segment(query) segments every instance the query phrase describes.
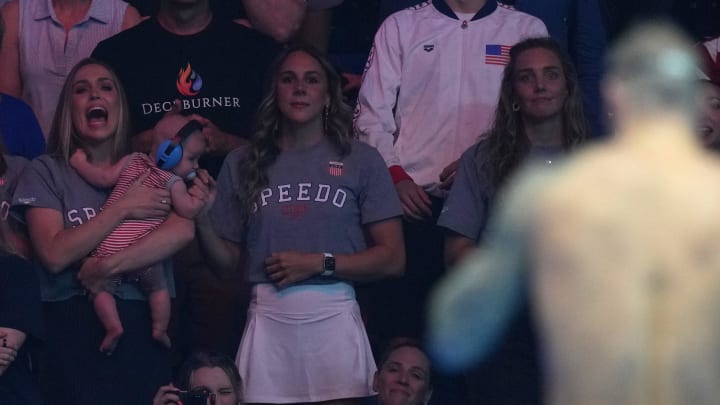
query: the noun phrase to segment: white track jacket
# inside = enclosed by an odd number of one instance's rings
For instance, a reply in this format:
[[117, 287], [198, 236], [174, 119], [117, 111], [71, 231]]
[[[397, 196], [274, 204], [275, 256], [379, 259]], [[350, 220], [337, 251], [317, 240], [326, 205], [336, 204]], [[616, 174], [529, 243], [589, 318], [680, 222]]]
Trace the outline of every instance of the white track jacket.
[[360, 139], [377, 148], [389, 166], [401, 166], [417, 184], [433, 195], [444, 196], [438, 188], [440, 171], [454, 161], [488, 129], [494, 117], [504, 66], [507, 62], [509, 48], [522, 39], [548, 35], [544, 25], [538, 18], [497, 4], [496, 0], [488, 0], [485, 6], [469, 20], [460, 20], [443, 0], [432, 0], [393, 14], [384, 21], [375, 36], [374, 45], [369, 57], [360, 90], [355, 118], [355, 129]]

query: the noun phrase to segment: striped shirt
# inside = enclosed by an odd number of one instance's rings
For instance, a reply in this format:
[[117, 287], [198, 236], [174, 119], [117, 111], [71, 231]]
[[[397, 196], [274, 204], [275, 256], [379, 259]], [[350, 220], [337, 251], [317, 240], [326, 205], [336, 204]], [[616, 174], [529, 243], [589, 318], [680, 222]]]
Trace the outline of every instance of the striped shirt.
[[[160, 169], [148, 163], [140, 153], [134, 153], [122, 173], [109, 197], [103, 206], [104, 208], [113, 204], [123, 197], [139, 176], [143, 174], [150, 168], [150, 173], [144, 181], [143, 185], [154, 188], [169, 189], [175, 181], [181, 180], [181, 178], [169, 172]], [[93, 255], [102, 257], [109, 256], [122, 250], [159, 227], [167, 216], [134, 220], [125, 220], [98, 245]]]

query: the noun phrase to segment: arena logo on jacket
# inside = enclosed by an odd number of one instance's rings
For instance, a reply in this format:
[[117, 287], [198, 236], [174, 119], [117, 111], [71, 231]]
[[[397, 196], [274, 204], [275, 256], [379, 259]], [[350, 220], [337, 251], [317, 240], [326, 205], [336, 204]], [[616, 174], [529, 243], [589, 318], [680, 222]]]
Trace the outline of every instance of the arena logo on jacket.
[[231, 96], [193, 97], [199, 95], [205, 83], [199, 71], [189, 61], [178, 68], [177, 74], [173, 73], [173, 78], [177, 91], [181, 97], [174, 97], [168, 100], [152, 102], [145, 102], [141, 103], [143, 115], [157, 114], [172, 111], [174, 99], [179, 99], [182, 105], [182, 110], [196, 110], [218, 108], [241, 108], [241, 102], [239, 97]]

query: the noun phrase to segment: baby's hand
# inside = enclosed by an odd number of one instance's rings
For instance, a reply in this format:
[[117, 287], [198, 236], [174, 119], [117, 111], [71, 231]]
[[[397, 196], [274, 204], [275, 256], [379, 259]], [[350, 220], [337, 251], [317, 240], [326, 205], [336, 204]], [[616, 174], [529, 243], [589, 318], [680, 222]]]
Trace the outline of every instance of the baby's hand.
[[77, 148], [70, 158], [70, 164], [72, 167], [77, 169], [77, 167], [87, 162], [87, 155], [85, 151], [81, 148]]

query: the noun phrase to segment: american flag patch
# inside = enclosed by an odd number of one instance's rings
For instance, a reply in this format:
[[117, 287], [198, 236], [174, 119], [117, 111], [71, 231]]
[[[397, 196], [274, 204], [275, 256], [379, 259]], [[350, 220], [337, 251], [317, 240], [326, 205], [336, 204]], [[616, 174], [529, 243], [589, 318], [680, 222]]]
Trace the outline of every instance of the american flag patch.
[[330, 175], [335, 176], [342, 176], [343, 174], [343, 164], [342, 162], [330, 161], [328, 167], [328, 171]]
[[510, 57], [509, 55], [511, 47], [507, 45], [491, 44], [486, 45], [485, 64], [506, 65], [509, 61]]

